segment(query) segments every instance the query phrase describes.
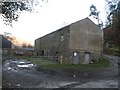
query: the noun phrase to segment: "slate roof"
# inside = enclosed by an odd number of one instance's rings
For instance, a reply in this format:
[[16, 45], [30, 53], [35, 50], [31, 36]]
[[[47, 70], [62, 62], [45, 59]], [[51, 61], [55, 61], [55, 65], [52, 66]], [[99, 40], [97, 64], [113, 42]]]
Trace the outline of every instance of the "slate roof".
[[11, 48], [11, 45], [12, 43], [4, 37], [5, 36], [0, 35], [0, 48]]

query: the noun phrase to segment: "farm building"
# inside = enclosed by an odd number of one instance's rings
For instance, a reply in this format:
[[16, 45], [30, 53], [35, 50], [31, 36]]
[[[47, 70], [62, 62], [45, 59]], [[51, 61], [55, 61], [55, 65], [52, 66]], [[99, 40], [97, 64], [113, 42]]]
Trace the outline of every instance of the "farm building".
[[4, 37], [5, 36], [0, 35], [0, 48], [11, 48], [11, 42]]
[[16, 55], [29, 56], [35, 55], [34, 54], [34, 48], [27, 48], [29, 47], [23, 48], [24, 47], [17, 49], [13, 49], [13, 53]]
[[8, 40], [2, 35], [0, 35], [0, 51], [1, 49], [0, 53], [3, 54], [8, 54], [11, 48], [12, 43]]
[[95, 60], [100, 58], [102, 54], [103, 48], [103, 30], [102, 30], [88, 18], [86, 18], [81, 20], [64, 27], [58, 30], [46, 35], [35, 40], [35, 48], [36, 54], [37, 56], [41, 56], [48, 57], [50, 59], [55, 60], [62, 64], [63, 63], [70, 64], [68, 63], [74, 64], [78, 64], [80, 63], [84, 64], [88, 64], [92, 61], [90, 60]]

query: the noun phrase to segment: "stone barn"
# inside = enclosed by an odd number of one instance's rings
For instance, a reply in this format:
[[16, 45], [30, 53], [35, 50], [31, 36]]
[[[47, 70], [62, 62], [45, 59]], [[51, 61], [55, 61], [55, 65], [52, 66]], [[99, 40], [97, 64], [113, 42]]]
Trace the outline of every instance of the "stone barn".
[[94, 23], [88, 18], [86, 18], [81, 20], [64, 27], [58, 30], [46, 35], [35, 40], [35, 48], [36, 54], [37, 56], [41, 56], [46, 57], [50, 59], [55, 60], [62, 64], [63, 63], [70, 64], [68, 63], [74, 64], [78, 64], [80, 63], [85, 64], [89, 64], [92, 60], [96, 60], [100, 58], [102, 54], [103, 48], [103, 30]]

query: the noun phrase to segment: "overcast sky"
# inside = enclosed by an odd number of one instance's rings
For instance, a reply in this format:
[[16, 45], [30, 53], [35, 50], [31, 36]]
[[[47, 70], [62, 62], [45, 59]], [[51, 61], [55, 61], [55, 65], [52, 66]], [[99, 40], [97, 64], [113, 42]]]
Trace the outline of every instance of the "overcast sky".
[[[14, 22], [13, 24], [13, 28], [12, 28], [9, 26], [4, 25], [1, 18], [0, 19], [0, 33], [7, 32], [13, 33], [12, 34], [12, 35], [17, 37], [18, 38], [26, 41], [29, 42], [33, 45], [34, 45], [34, 40], [42, 36], [58, 29], [64, 26], [82, 19], [88, 17], [90, 13], [89, 8], [91, 4], [97, 5], [96, 6], [97, 8], [100, 12], [100, 17], [104, 23], [105, 19], [105, 9], [104, 11], [105, 5], [105, 0], [48, 0], [48, 3], [44, 3], [43, 2], [42, 7], [38, 6], [35, 8], [37, 10], [33, 13], [29, 13], [29, 12], [21, 14], [19, 20], [18, 18], [18, 22]], [[92, 21], [96, 22], [95, 20]]]

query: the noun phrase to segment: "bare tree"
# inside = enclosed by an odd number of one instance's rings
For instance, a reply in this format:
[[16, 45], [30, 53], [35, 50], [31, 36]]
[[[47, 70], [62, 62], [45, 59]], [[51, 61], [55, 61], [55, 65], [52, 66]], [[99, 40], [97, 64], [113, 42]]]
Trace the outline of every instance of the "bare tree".
[[106, 27], [110, 28], [112, 31], [112, 33], [110, 34], [108, 39], [105, 40], [108, 41], [113, 42], [111, 43], [119, 46], [120, 46], [120, 1], [116, 3], [112, 1], [106, 0], [108, 8], [107, 6], [107, 23]]
[[27, 47], [29, 48], [33, 48], [34, 47], [30, 44], [29, 43]]
[[12, 34], [8, 32], [4, 32], [3, 36], [7, 39], [12, 42], [13, 46], [14, 45], [18, 44], [18, 41], [16, 37], [14, 36], [12, 36]]
[[28, 43], [22, 43], [22, 47], [24, 48], [28, 47], [27, 44]]
[[[0, 14], [2, 15], [3, 21], [5, 21], [6, 26], [7, 25], [11, 25], [12, 27], [12, 22], [14, 21], [18, 21], [18, 19], [20, 15], [21, 12], [26, 11], [32, 12], [34, 9], [33, 10], [34, 6], [34, 5], [38, 5], [40, 3], [36, 0], [8, 0], [10, 1], [6, 0], [1, 0], [3, 1], [0, 0]], [[45, 0], [41, 0], [42, 2]]]
[[100, 20], [99, 15], [100, 11], [97, 10], [96, 6], [92, 4], [90, 7], [90, 15], [88, 16], [93, 16], [93, 18], [97, 19], [98, 23], [98, 27], [99, 25], [102, 29], [103, 26], [103, 23], [101, 19]]

